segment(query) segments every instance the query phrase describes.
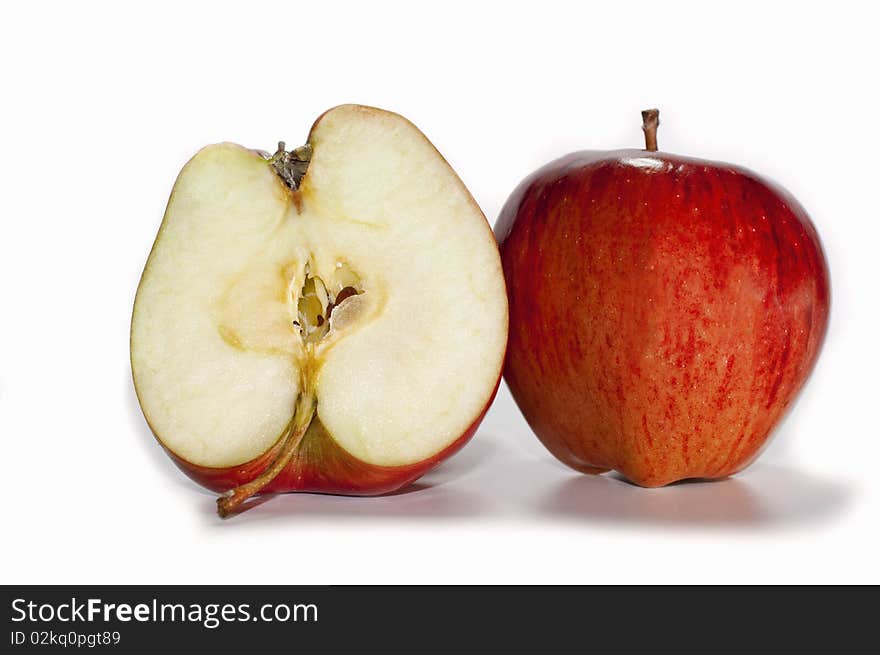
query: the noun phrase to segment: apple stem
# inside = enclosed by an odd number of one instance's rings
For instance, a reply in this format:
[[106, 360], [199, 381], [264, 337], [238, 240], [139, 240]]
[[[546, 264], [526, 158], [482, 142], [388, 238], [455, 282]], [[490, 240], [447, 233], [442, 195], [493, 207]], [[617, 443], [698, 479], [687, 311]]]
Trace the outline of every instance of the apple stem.
[[220, 517], [225, 518], [235, 511], [242, 503], [259, 492], [283, 471], [295, 453], [310, 425], [315, 411], [314, 395], [302, 393], [299, 398], [293, 419], [289, 429], [283, 440], [280, 450], [273, 462], [260, 476], [249, 482], [228, 491], [217, 499], [217, 510]]
[[654, 152], [658, 150], [657, 139], [657, 130], [660, 123], [659, 118], [659, 109], [648, 109], [641, 112], [643, 123], [642, 128], [645, 135], [646, 151]]

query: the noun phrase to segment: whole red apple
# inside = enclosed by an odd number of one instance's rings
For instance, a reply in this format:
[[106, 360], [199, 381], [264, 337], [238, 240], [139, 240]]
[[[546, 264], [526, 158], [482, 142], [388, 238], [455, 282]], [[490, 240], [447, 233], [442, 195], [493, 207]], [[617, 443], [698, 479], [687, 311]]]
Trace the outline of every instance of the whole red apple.
[[738, 472], [752, 462], [798, 393], [815, 364], [826, 331], [830, 297], [827, 265], [816, 230], [801, 205], [782, 188], [741, 167], [656, 152], [657, 111], [643, 112], [647, 149], [574, 153], [549, 164], [528, 177], [509, 198], [496, 225], [509, 296], [510, 330], [504, 377], [523, 414], [538, 437], [557, 458], [579, 471], [594, 473], [615, 469], [640, 486], [658, 486], [688, 478], [719, 478]]

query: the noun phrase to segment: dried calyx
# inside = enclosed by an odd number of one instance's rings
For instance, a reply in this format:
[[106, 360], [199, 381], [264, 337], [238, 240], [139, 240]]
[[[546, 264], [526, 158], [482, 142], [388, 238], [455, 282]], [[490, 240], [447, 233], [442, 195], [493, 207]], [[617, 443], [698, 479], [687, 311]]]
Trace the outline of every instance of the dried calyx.
[[297, 191], [307, 171], [312, 155], [312, 148], [310, 144], [303, 145], [289, 152], [285, 150], [285, 143], [281, 140], [276, 151], [270, 159], [270, 164], [278, 175], [292, 190]]

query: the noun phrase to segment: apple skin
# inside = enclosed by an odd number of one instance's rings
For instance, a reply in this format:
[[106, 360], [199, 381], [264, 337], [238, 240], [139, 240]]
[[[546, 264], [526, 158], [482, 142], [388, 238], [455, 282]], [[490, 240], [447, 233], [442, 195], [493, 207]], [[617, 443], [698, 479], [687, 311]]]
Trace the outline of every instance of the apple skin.
[[[325, 431], [321, 434], [307, 433], [288, 466], [262, 490], [259, 495], [294, 492], [306, 492], [358, 496], [373, 496], [394, 492], [411, 483], [443, 461], [456, 453], [472, 438], [493, 401], [502, 377], [499, 370], [498, 381], [484, 408], [462, 435], [451, 444], [428, 459], [404, 466], [379, 466], [367, 463], [355, 458], [337, 444]], [[270, 465], [280, 445], [277, 445], [262, 455], [238, 466], [222, 468], [205, 467], [194, 464], [165, 449], [178, 468], [199, 484], [213, 491], [220, 493], [247, 483], [256, 478]]]
[[597, 474], [613, 468], [638, 485], [654, 487], [689, 478], [723, 478], [744, 469], [757, 455], [813, 370], [826, 332], [830, 305], [828, 269], [817, 233], [805, 210], [787, 192], [747, 170], [725, 164], [641, 150], [576, 153], [553, 162], [528, 177], [509, 198], [496, 225], [509, 296], [510, 330], [504, 377], [520, 409], [536, 435], [559, 460], [580, 471]]

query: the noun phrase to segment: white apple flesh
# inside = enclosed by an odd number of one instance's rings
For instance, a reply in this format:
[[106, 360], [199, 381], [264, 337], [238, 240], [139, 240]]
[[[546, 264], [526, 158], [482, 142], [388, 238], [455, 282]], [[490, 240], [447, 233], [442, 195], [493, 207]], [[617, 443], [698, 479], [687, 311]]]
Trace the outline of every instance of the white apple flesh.
[[413, 480], [471, 437], [497, 389], [507, 341], [507, 301], [498, 251], [486, 219], [460, 180], [423, 134], [400, 115], [350, 104], [326, 112], [313, 126], [300, 174], [284, 180], [284, 152], [272, 159], [230, 143], [210, 146], [199, 152], [180, 173], [139, 287], [132, 318], [131, 357], [135, 385], [144, 415], [160, 442], [192, 477], [212, 488], [230, 492], [219, 501], [221, 515], [230, 512], [252, 494], [270, 491], [320, 491], [361, 494], [385, 493]]

